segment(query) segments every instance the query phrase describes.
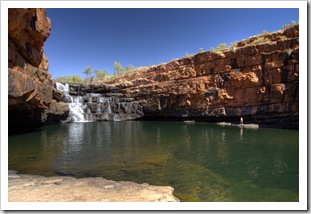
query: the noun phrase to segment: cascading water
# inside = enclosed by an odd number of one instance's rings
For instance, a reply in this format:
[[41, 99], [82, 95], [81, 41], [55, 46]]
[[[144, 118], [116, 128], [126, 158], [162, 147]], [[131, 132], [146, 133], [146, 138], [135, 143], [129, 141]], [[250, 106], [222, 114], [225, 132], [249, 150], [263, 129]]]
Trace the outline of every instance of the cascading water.
[[69, 95], [69, 85], [68, 83], [64, 84], [58, 82], [54, 83], [56, 84], [56, 88], [61, 91], [64, 92], [65, 96], [64, 101], [67, 103], [71, 103], [73, 102], [73, 98]]
[[85, 120], [84, 108], [85, 106], [83, 103], [83, 97], [79, 96], [70, 96], [70, 88], [68, 83], [64, 84], [57, 82], [55, 83], [58, 90], [59, 90], [63, 91], [65, 95], [64, 101], [68, 103], [70, 110], [69, 114], [73, 122], [87, 122], [87, 120]]
[[69, 104], [70, 111], [70, 115], [72, 119], [73, 122], [85, 122], [85, 117], [83, 109], [84, 106], [82, 102], [80, 102], [80, 98], [79, 96], [74, 99], [74, 102], [70, 103]]
[[[92, 86], [92, 93], [84, 92], [81, 91], [81, 87], [79, 86], [76, 87], [75, 91], [70, 91], [70, 87], [69, 84], [63, 84], [56, 82], [57, 89], [62, 91], [65, 93], [65, 97], [64, 101], [68, 103], [70, 109], [70, 113], [71, 121], [76, 122], [88, 122], [100, 120], [107, 120], [116, 121], [129, 120], [141, 117], [143, 115], [142, 108], [138, 103], [134, 101], [130, 101], [126, 98], [108, 97], [104, 97], [103, 94], [98, 93], [94, 93], [94, 86]], [[70, 96], [70, 92], [73, 93]]]

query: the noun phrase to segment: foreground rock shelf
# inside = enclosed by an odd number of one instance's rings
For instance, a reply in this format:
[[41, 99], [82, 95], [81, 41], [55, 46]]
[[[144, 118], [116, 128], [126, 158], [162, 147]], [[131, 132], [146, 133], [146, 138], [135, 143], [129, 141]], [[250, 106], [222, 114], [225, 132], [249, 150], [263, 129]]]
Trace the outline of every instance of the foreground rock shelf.
[[117, 181], [107, 180], [101, 177], [83, 178], [78, 179], [73, 177], [63, 176], [46, 177], [37, 175], [17, 174], [13, 172], [9, 171], [8, 184], [9, 185], [8, 190], [9, 202], [180, 202], [177, 198], [173, 196], [174, 189], [169, 186], [153, 186], [146, 183], [140, 184], [128, 181]]

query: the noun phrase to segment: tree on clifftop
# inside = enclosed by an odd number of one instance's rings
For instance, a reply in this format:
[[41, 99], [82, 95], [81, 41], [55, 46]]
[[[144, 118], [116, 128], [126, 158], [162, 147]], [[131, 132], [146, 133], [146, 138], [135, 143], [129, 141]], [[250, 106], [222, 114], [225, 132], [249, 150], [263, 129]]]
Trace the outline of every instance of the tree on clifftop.
[[124, 69], [121, 64], [120, 62], [114, 62], [114, 74], [119, 76], [124, 73]]
[[211, 48], [211, 51], [215, 52], [214, 51], [218, 52], [216, 51], [221, 51], [227, 48], [227, 47], [226, 43], [222, 43], [220, 44], [215, 48]]
[[84, 69], [83, 74], [86, 74], [87, 76], [87, 77], [94, 71], [92, 71], [90, 66], [86, 66], [88, 67]]
[[198, 51], [198, 53], [200, 53], [204, 52], [204, 49], [202, 48], [201, 47]]
[[102, 79], [100, 78], [105, 79], [107, 76], [108, 75], [106, 70], [95, 70], [96, 78]]
[[127, 72], [136, 68], [134, 66], [130, 64], [131, 65], [126, 66], [125, 71], [127, 71]]
[[53, 80], [56, 82], [67, 83], [82, 84], [86, 82], [78, 75], [69, 75], [67, 76], [60, 76]]

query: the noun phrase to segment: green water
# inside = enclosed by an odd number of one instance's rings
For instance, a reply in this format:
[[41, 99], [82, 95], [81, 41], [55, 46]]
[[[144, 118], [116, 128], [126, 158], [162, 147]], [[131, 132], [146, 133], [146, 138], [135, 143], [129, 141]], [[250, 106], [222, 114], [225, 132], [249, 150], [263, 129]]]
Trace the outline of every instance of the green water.
[[180, 122], [129, 121], [119, 122], [104, 122], [76, 123], [46, 126], [39, 131], [31, 133], [9, 136], [9, 169], [13, 169], [23, 173], [36, 174], [49, 176], [56, 175], [72, 175], [79, 177], [99, 176], [115, 180], [127, 180], [142, 183], [146, 182], [153, 185], [169, 185], [175, 188], [174, 195], [183, 201], [276, 201], [299, 201], [299, 150], [299, 131], [291, 130], [265, 129], [251, 129], [235, 127], [228, 127], [202, 123], [188, 124]]

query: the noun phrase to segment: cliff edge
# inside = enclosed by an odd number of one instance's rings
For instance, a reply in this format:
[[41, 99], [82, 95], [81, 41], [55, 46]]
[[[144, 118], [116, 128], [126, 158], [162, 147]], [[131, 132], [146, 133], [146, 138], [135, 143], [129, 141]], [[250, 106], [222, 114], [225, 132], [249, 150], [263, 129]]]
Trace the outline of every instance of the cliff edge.
[[[74, 96], [79, 95], [84, 97], [88, 93], [99, 93], [103, 98], [98, 101], [85, 103], [88, 111], [82, 114], [90, 114], [97, 120], [112, 119], [104, 116], [102, 100], [113, 98], [114, 102], [110, 102], [116, 107], [113, 118], [133, 119], [137, 118], [155, 120], [192, 120], [210, 122], [239, 122], [242, 116], [245, 123], [256, 123], [263, 127], [271, 127], [299, 129], [299, 25], [297, 24], [278, 31], [254, 36], [237, 43], [233, 47], [218, 51], [208, 51], [154, 66], [144, 67], [131, 74], [122, 76], [112, 81], [94, 85], [71, 85], [69, 93]], [[27, 128], [44, 124], [67, 121], [69, 114], [69, 104], [62, 102], [67, 99], [62, 92], [56, 89], [48, 70], [48, 62], [43, 51], [43, 45], [50, 33], [51, 25], [44, 9], [9, 9], [9, 130]], [[118, 100], [125, 101], [119, 104]]]
[[50, 20], [47, 18], [45, 9], [25, 9], [27, 8], [17, 9], [16, 8], [8, 10], [8, 31], [9, 45], [8, 54], [8, 79], [9, 131], [13, 131], [36, 127], [40, 125], [44, 122], [48, 122], [48, 115], [51, 118], [56, 117], [56, 120], [65, 116], [68, 114], [68, 105], [58, 101], [62, 100], [64, 95], [59, 91], [55, 89], [51, 76], [48, 72], [48, 60], [44, 53], [43, 45], [50, 34], [51, 28]]
[[240, 116], [244, 117], [244, 121], [251, 123], [257, 123], [262, 127], [273, 127], [298, 129], [299, 105], [299, 25], [294, 25], [285, 29], [252, 37], [237, 43], [234, 47], [219, 51], [211, 51], [200, 53], [189, 57], [150, 67], [143, 72], [123, 76], [113, 81], [103, 84], [102, 87], [107, 89], [111, 88], [122, 96], [130, 97], [139, 102], [143, 109], [145, 119], [194, 119], [199, 121], [216, 122], [226, 121], [231, 122], [239, 122]]

